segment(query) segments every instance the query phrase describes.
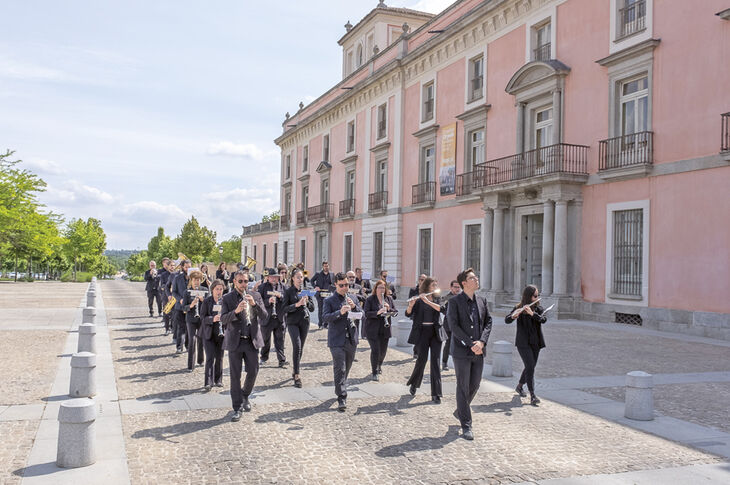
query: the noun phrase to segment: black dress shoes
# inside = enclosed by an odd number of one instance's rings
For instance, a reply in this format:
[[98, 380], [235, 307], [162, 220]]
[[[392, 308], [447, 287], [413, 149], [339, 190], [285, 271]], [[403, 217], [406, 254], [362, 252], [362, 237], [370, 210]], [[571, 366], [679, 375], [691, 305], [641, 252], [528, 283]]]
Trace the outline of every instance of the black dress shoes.
[[438, 396], [432, 396], [432, 402], [435, 404], [441, 404], [441, 398]]
[[537, 406], [541, 401], [537, 396], [533, 395], [532, 394], [530, 404], [534, 406]]
[[280, 361], [278, 365], [279, 368], [286, 368], [288, 364], [287, 361]]
[[372, 375], [372, 380], [375, 381], [379, 381], [379, 379], [380, 381], [379, 376], [377, 372], [373, 374]]
[[302, 382], [300, 378], [298, 377], [296, 378], [294, 378], [294, 386], [297, 388], [301, 388], [302, 386]]
[[527, 397], [527, 395], [524, 390], [522, 385], [519, 385], [515, 388], [515, 392], [521, 396], [522, 397]]
[[240, 410], [236, 410], [233, 414], [231, 420], [232, 422], [236, 422], [240, 420], [241, 418], [241, 412]]
[[242, 406], [243, 411], [250, 412], [251, 410], [251, 405], [248, 399], [249, 398], [244, 398]]
[[346, 404], [346, 400], [344, 399], [339, 399], [338, 402], [338, 411], [341, 412], [345, 412], [347, 407]]
[[411, 385], [409, 391], [409, 392], [413, 397], [416, 394], [417, 388], [413, 385]]
[[467, 428], [468, 429], [463, 429], [463, 433], [462, 435], [464, 439], [469, 440], [469, 441], [474, 440], [474, 435], [471, 429]]

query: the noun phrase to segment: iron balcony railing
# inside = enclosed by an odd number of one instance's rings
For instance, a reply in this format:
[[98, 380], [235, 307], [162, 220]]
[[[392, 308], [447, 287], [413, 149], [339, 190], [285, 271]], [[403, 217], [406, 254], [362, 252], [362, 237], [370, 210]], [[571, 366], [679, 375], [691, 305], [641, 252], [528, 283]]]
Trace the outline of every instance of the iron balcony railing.
[[646, 26], [646, 0], [637, 0], [631, 3], [627, 0], [624, 8], [619, 9], [619, 19], [620, 23], [619, 38], [622, 38], [644, 30]]
[[418, 184], [412, 186], [412, 205], [421, 204], [434, 204], [436, 196], [436, 182], [431, 181]]
[[721, 115], [722, 123], [721, 152], [730, 152], [730, 112]]
[[565, 173], [587, 175], [587, 158], [588, 146], [567, 144], [562, 143], [534, 149], [526, 152], [485, 162], [476, 166], [473, 175], [473, 188], [479, 188], [537, 176], [558, 173]]
[[243, 227], [243, 235], [249, 235], [258, 233], [274, 231], [279, 229], [279, 220], [274, 220], [255, 224]]
[[282, 214], [279, 221], [279, 228], [282, 230], [288, 230], [290, 227], [290, 215], [288, 214]]
[[474, 172], [468, 172], [461, 174], [457, 175], [456, 180], [455, 188], [456, 196], [462, 196], [471, 194], [473, 190], [473, 176]]
[[351, 217], [355, 215], [355, 198], [345, 199], [339, 202], [339, 217]]
[[385, 211], [387, 209], [388, 193], [387, 191], [381, 191], [377, 192], [371, 193], [368, 196], [368, 211], [372, 213], [373, 212]]
[[552, 43], [548, 42], [538, 47], [533, 50], [533, 61], [545, 61], [550, 60], [551, 56], [551, 44]]
[[334, 203], [326, 203], [307, 208], [307, 221], [314, 222], [325, 221], [333, 219], [334, 209]]
[[648, 165], [652, 164], [653, 158], [653, 132], [646, 131], [599, 141], [599, 171], [617, 168], [640, 165]]
[[296, 216], [296, 224], [299, 225], [305, 225], [307, 221], [306, 213], [305, 209], [301, 211], [297, 211]]

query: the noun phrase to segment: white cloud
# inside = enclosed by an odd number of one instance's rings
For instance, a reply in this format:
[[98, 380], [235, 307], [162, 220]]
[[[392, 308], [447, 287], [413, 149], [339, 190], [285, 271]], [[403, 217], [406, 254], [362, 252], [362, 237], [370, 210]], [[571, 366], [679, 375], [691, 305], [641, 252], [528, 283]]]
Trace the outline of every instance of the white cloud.
[[24, 161], [24, 166], [34, 172], [42, 176], [45, 174], [56, 175], [62, 175], [68, 172], [67, 170], [54, 161], [42, 159], [33, 159], [28, 161]]
[[411, 0], [403, 3], [401, 6], [415, 10], [435, 14], [441, 13], [442, 11], [455, 2], [455, 0], [419, 0], [415, 2]]
[[223, 155], [241, 157], [257, 161], [264, 161], [278, 158], [279, 151], [275, 150], [263, 150], [256, 145], [250, 143], [242, 144], [238, 144], [228, 141], [222, 141], [209, 144], [208, 154], [213, 155]]
[[65, 206], [73, 206], [89, 204], [95, 204], [108, 205], [115, 202], [115, 197], [108, 193], [98, 188], [86, 185], [76, 180], [71, 179], [66, 181], [59, 186], [49, 184], [44, 199], [53, 204]]
[[171, 221], [185, 221], [189, 215], [175, 204], [163, 204], [153, 201], [140, 201], [125, 205], [118, 211], [118, 215], [133, 219], [139, 222], [152, 222], [158, 224]]

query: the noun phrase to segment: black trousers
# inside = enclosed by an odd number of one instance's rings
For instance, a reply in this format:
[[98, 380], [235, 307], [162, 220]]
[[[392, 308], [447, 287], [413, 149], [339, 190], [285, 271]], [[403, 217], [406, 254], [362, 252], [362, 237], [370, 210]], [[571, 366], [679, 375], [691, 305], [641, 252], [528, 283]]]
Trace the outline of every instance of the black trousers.
[[330, 351], [333, 358], [333, 368], [335, 391], [338, 400], [347, 399], [346, 381], [355, 356], [357, 346], [347, 338], [343, 347], [330, 347]]
[[322, 317], [322, 310], [324, 298], [320, 297], [318, 293], [315, 297], [317, 302], [317, 307], [318, 325], [319, 329], [324, 327], [324, 323]]
[[472, 419], [470, 405], [476, 395], [480, 385], [484, 363], [484, 356], [478, 356], [471, 358], [453, 358], [454, 368], [456, 376], [457, 387], [456, 392], [457, 414], [463, 429], [471, 429], [472, 423]]
[[[243, 399], [248, 397], [252, 392], [259, 369], [258, 356], [258, 351], [253, 345], [250, 339], [240, 341], [242, 342], [235, 351], [228, 351], [230, 377], [232, 406], [234, 411], [240, 409], [243, 403]], [[246, 377], [242, 389], [241, 382], [242, 368], [245, 362]]]
[[534, 347], [517, 347], [518, 351], [524, 365], [523, 371], [520, 377], [519, 383], [520, 387], [526, 383], [529, 391], [534, 396], [534, 375], [535, 369], [539, 355], [541, 349]]
[[278, 361], [281, 362], [286, 362], [285, 351], [285, 327], [283, 323], [278, 320], [271, 319], [266, 326], [261, 327], [264, 343], [260, 353], [262, 362], [268, 360], [271, 347], [271, 336], [274, 335], [274, 345]]
[[[166, 332], [170, 330], [171, 324], [171, 319], [173, 311], [168, 314], [163, 314], [163, 319], [164, 327]], [[169, 299], [168, 296], [164, 293], [162, 293], [162, 306], [165, 307]]]
[[447, 340], [444, 342], [444, 346], [442, 352], [442, 362], [445, 366], [448, 362], [448, 360], [450, 353], [451, 334], [447, 334], [448, 336]]
[[196, 337], [197, 327], [190, 323], [186, 323], [187, 336], [188, 348], [187, 347], [188, 355], [188, 369], [193, 369], [197, 353], [197, 363], [201, 365], [204, 361], [204, 349], [202, 339], [197, 336]]
[[182, 351], [184, 347], [188, 346], [187, 335], [187, 329], [185, 319], [185, 314], [180, 310], [173, 310], [173, 335], [175, 336], [177, 349]]
[[222, 363], [224, 352], [222, 345], [222, 340], [219, 341], [215, 336], [212, 339], [203, 341], [205, 353], [205, 385], [210, 386], [221, 383], [223, 374]]
[[292, 352], [293, 374], [297, 376], [300, 372], [300, 363], [303, 351], [303, 347], [307, 337], [310, 325], [308, 320], [303, 320], [297, 324], [287, 324], [287, 328], [292, 344]]
[[149, 312], [151, 316], [153, 313], [153, 301], [157, 300], [156, 301], [157, 305], [157, 313], [159, 316], [162, 312], [162, 301], [160, 293], [156, 290], [147, 291]]
[[380, 370], [384, 361], [387, 351], [389, 338], [386, 336], [381, 336], [379, 335], [377, 339], [368, 339], [371, 348], [370, 359], [372, 373], [375, 374]]
[[442, 390], [440, 370], [440, 354], [442, 342], [439, 340], [437, 331], [435, 325], [428, 325], [423, 327], [419, 340], [416, 345], [418, 356], [411, 375], [406, 385], [412, 385], [419, 389], [424, 375], [426, 362], [429, 358], [429, 349], [430, 351], [430, 373], [431, 393], [432, 397], [442, 397]]

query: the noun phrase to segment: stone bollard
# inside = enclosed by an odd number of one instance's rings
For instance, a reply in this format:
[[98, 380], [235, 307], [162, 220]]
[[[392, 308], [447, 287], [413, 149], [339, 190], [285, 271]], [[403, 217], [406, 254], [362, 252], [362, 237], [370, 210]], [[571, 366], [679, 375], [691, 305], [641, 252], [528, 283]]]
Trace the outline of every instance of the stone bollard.
[[93, 399], [72, 399], [61, 403], [58, 416], [59, 428], [57, 446], [57, 466], [64, 468], [74, 468], [88, 466], [96, 462], [95, 447], [95, 431], [96, 405]]
[[81, 397], [93, 397], [96, 393], [96, 355], [89, 352], [80, 352], [72, 355], [71, 362], [71, 375], [70, 380], [69, 395], [74, 398]]
[[87, 307], [94, 307], [95, 309], [96, 303], [96, 292], [90, 289], [87, 293]]
[[96, 309], [95, 307], [85, 307], [82, 311], [82, 323], [88, 323], [93, 324], [95, 323]]
[[501, 377], [512, 377], [513, 374], [512, 369], [512, 355], [513, 343], [506, 341], [498, 341], [494, 343], [492, 351], [492, 376]]
[[87, 352], [96, 354], [96, 345], [95, 341], [96, 331], [96, 325], [88, 323], [82, 323], [79, 327], [78, 332], [79, 336], [78, 341], [78, 345], [77, 352]]
[[396, 346], [401, 347], [408, 347], [409, 345], [407, 341], [410, 333], [412, 322], [410, 319], [401, 319], [396, 322], [395, 326]]
[[625, 401], [625, 417], [629, 419], [647, 421], [654, 419], [653, 412], [653, 375], [641, 371], [632, 371], [627, 374], [626, 378]]

